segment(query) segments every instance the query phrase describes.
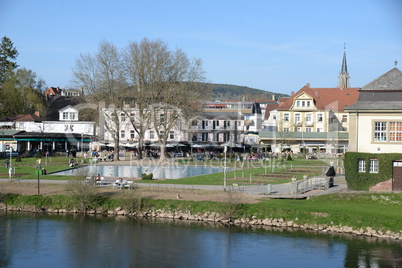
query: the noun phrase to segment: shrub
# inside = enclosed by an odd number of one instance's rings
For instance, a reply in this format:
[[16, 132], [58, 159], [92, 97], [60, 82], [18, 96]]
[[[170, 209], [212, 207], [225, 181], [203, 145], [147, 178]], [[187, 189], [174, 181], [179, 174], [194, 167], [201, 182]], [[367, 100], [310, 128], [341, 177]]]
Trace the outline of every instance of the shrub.
[[21, 161], [21, 156], [18, 154], [15, 161], [17, 162], [21, 162], [22, 160]]
[[142, 174], [142, 179], [145, 180], [152, 180], [153, 178], [153, 173], [148, 174], [148, 175], [145, 173]]
[[38, 150], [36, 153], [35, 157], [38, 158], [42, 158], [40, 151]]
[[292, 154], [288, 154], [287, 156], [287, 160], [290, 161], [294, 160], [293, 159], [291, 155]]

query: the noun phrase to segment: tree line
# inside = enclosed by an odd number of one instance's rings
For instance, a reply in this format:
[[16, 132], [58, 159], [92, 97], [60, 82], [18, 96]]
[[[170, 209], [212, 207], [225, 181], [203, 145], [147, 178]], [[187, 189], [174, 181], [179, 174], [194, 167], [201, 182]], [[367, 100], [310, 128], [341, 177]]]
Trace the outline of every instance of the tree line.
[[0, 49], [0, 118], [3, 118], [19, 114], [30, 114], [36, 111], [44, 112], [46, 109], [46, 103], [42, 93], [45, 88], [45, 81], [37, 77], [36, 73], [31, 70], [24, 68], [18, 68], [17, 59], [19, 54], [12, 41], [8, 37], [4, 36], [1, 40]]

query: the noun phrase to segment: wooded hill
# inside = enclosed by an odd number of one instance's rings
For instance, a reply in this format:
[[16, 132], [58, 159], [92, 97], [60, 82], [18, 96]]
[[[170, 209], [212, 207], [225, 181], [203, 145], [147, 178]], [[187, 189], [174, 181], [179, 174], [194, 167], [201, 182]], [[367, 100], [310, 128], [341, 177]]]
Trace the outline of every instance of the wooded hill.
[[278, 93], [271, 92], [259, 89], [252, 88], [244, 86], [240, 86], [227, 84], [220, 84], [206, 83], [212, 90], [212, 96], [213, 100], [237, 100], [241, 101], [260, 100], [271, 100], [274, 96], [276, 100], [282, 97], [288, 97], [289, 95]]

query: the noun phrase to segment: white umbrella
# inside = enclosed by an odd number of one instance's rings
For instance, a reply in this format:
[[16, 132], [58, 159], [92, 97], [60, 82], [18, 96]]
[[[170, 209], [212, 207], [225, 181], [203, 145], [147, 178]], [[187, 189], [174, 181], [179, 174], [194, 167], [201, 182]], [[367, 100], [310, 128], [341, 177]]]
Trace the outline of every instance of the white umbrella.
[[193, 148], [203, 148], [204, 146], [199, 144], [195, 144], [190, 146]]

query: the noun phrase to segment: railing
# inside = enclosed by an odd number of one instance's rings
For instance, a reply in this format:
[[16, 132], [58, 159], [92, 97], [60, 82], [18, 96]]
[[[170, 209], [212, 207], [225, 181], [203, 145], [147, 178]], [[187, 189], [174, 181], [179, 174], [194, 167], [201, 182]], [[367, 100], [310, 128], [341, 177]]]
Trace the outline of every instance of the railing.
[[291, 193], [295, 194], [304, 193], [312, 190], [319, 189], [326, 189], [330, 187], [330, 178], [328, 177], [313, 177], [315, 178], [310, 178], [299, 181], [292, 183], [291, 189]]

